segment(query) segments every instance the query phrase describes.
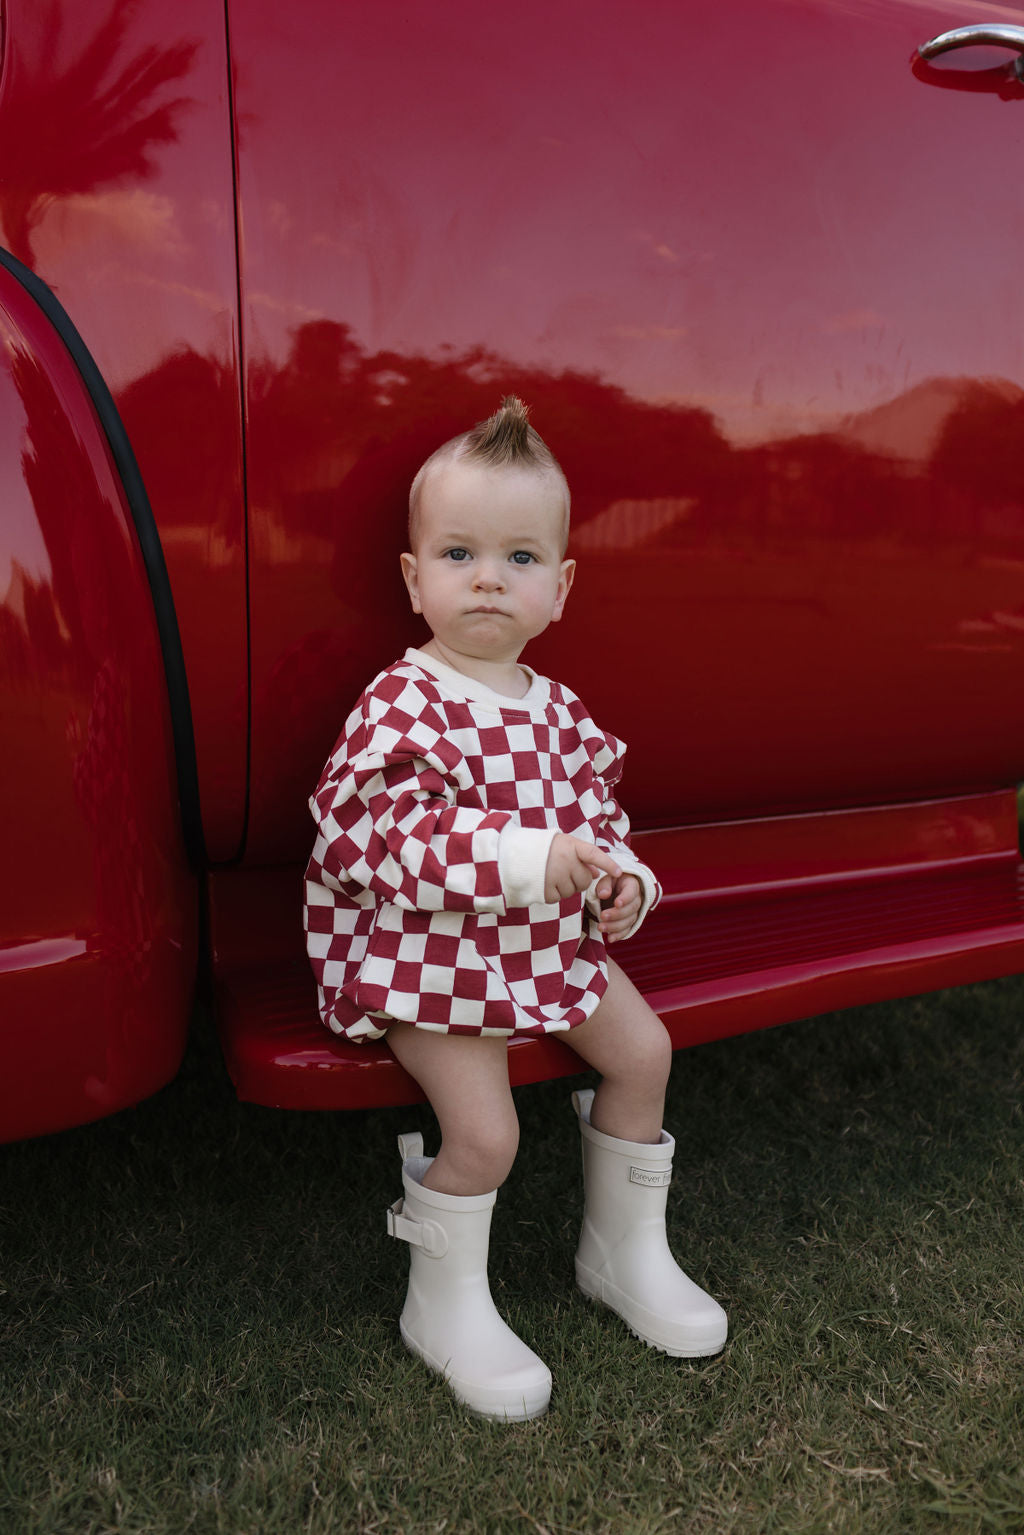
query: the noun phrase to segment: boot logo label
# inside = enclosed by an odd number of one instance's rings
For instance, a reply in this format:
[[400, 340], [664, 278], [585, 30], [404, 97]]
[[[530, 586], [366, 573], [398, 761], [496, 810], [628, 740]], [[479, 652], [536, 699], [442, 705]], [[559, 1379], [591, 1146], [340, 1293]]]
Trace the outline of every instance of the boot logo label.
[[630, 1166], [629, 1177], [631, 1182], [647, 1187], [658, 1188], [669, 1186], [671, 1180], [671, 1169], [660, 1171], [634, 1166]]

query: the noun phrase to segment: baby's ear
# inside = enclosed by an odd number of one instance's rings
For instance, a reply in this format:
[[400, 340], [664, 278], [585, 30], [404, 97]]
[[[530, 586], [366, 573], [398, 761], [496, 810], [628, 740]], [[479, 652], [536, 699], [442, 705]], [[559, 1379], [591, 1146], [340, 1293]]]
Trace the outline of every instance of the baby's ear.
[[561, 618], [565, 603], [574, 578], [576, 563], [575, 559], [568, 559], [563, 561], [560, 568], [558, 588], [552, 615], [552, 621], [557, 621]]
[[403, 578], [410, 596], [411, 603], [414, 613], [422, 612], [418, 591], [418, 578], [416, 557], [408, 552], [403, 552], [400, 557]]

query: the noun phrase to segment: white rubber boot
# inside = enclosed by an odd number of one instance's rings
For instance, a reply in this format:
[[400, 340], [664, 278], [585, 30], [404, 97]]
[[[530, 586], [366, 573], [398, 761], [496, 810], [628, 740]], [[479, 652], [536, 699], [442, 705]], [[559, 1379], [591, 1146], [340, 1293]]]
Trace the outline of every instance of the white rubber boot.
[[424, 1157], [422, 1135], [399, 1136], [405, 1194], [387, 1211], [388, 1233], [411, 1244], [409, 1286], [399, 1328], [406, 1346], [436, 1372], [444, 1376], [456, 1398], [477, 1413], [498, 1419], [521, 1420], [537, 1417], [548, 1408], [552, 1382], [548, 1368], [503, 1321], [493, 1303], [487, 1279], [489, 1232], [496, 1192], [466, 1197], [448, 1195], [422, 1187], [422, 1179], [433, 1159]]
[[594, 1129], [589, 1121], [593, 1090], [572, 1094], [582, 1137], [585, 1201], [584, 1223], [575, 1262], [577, 1282], [583, 1292], [618, 1313], [639, 1339], [674, 1357], [697, 1357], [715, 1354], [723, 1348], [727, 1335], [727, 1315], [717, 1302], [690, 1280], [676, 1264], [668, 1245], [664, 1223], [675, 1140], [663, 1130], [660, 1144], [650, 1145], [616, 1139]]

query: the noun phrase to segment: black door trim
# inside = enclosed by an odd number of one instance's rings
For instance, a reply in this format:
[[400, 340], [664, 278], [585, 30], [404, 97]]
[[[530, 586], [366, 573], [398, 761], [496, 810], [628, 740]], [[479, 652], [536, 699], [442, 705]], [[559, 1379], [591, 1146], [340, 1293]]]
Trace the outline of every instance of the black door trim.
[[153, 513], [132, 447], [111, 394], [96, 363], [63, 306], [42, 279], [1, 247], [0, 264], [13, 276], [36, 303], [59, 336], [80, 375], [102, 426], [131, 512], [151, 592], [167, 684], [185, 848], [190, 862], [197, 873], [209, 866], [202, 823], [193, 719], [180, 635], [166, 563]]

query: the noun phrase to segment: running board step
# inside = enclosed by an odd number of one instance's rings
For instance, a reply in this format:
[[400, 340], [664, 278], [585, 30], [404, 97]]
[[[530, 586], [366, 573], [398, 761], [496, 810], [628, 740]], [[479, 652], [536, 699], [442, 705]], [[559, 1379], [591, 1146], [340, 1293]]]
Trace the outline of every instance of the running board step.
[[[917, 872], [738, 893], [707, 900], [669, 898], [648, 918], [637, 937], [617, 947], [614, 955], [664, 1019], [676, 1048], [864, 1003], [988, 979], [1024, 970], [1024, 865], [1004, 851], [1002, 856], [942, 864]], [[286, 951], [272, 961], [226, 964], [231, 943], [217, 947], [217, 930], [249, 931], [250, 956], [252, 929], [279, 912], [278, 932], [297, 926], [301, 884], [297, 871], [232, 872], [233, 890], [218, 890], [214, 926], [218, 1026], [226, 1061], [240, 1099], [276, 1107], [311, 1109], [365, 1108], [416, 1102], [423, 1096], [383, 1044], [351, 1045], [333, 1037], [318, 1020], [312, 974], [293, 932]], [[514, 1085], [570, 1074], [584, 1069], [562, 1035], [511, 1043], [508, 1068]]]

